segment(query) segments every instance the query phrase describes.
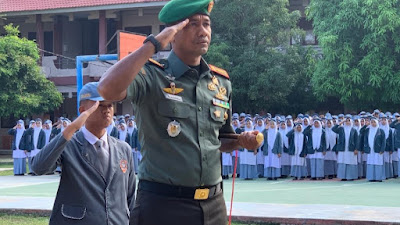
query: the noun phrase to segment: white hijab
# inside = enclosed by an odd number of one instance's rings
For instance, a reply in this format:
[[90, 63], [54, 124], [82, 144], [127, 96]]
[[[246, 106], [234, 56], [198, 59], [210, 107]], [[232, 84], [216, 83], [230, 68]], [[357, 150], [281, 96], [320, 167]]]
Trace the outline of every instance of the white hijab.
[[46, 144], [49, 143], [50, 139], [50, 137], [52, 129], [52, 122], [49, 120], [48, 120], [44, 123], [49, 125], [49, 129], [47, 129], [45, 128], [44, 130], [46, 138]]
[[292, 119], [289, 119], [291, 123], [291, 126], [288, 126], [286, 121], [286, 128], [287, 132], [292, 131], [290, 130], [294, 129], [294, 124]]
[[124, 127], [124, 130], [120, 129], [119, 130], [119, 140], [125, 141], [127, 136], [128, 131], [127, 129], [127, 125], [124, 123], [120, 123], [119, 125]]
[[63, 123], [66, 122], [68, 127], [69, 123], [70, 125], [70, 121], [65, 119], [66, 120], [62, 120], [61, 129], [60, 127], [61, 131], [62, 132], [63, 132], [65, 128]]
[[[255, 130], [256, 130], [260, 132], [263, 132], [265, 128], [265, 125], [263, 120], [261, 120], [262, 124], [260, 127], [258, 124], [259, 123], [256, 123], [254, 131]], [[258, 122], [258, 120], [256, 121]]]
[[40, 126], [35, 126], [33, 135], [34, 141], [34, 149], [38, 149], [37, 148], [39, 137], [40, 132], [42, 129], [42, 122], [40, 122]]
[[369, 127], [368, 144], [371, 149], [371, 153], [372, 152], [376, 151], [374, 149], [374, 142], [376, 134], [379, 128], [379, 124], [377, 119], [373, 118], [375, 119], [372, 119], [371, 120], [372, 123], [372, 120], [376, 120], [375, 121], [377, 125], [376, 127], [373, 127], [371, 123], [370, 125]]
[[[127, 125], [127, 130], [130, 135], [132, 135], [135, 128], [135, 124], [133, 120], [132, 122], [133, 126], [132, 127], [128, 126]], [[130, 123], [129, 119], [128, 121], [128, 125]]]
[[283, 146], [287, 148], [289, 147], [288, 138], [286, 135], [290, 130], [287, 126], [286, 122], [284, 122], [286, 126], [286, 128], [284, 129], [281, 128], [281, 126], [279, 126], [279, 133], [280, 133], [282, 138]]
[[19, 149], [19, 145], [23, 135], [25, 129], [23, 120], [19, 120], [17, 123], [17, 124], [21, 124], [21, 128], [16, 128], [15, 145], [17, 146], [15, 146], [18, 151]]
[[346, 122], [344, 122], [343, 127], [344, 127], [345, 139], [345, 149], [348, 149], [349, 146], [349, 142], [351, 130], [353, 127], [353, 122], [350, 118], [351, 124], [352, 125], [348, 126], [347, 127]]
[[390, 128], [389, 125], [388, 120], [386, 124], [387, 125], [381, 125], [383, 124], [379, 123], [379, 127], [383, 130], [385, 134], [385, 138], [388, 139], [389, 135]]
[[[303, 127], [303, 130], [310, 125], [310, 119], [308, 118], [304, 118], [302, 123], [303, 125], [302, 129]], [[307, 120], [308, 124], [307, 122], [308, 125], [305, 125], [304, 121]]]
[[353, 126], [357, 132], [359, 134], [361, 127], [361, 123], [360, 119], [355, 119], [359, 121], [359, 125], [357, 126], [355, 125]]
[[293, 129], [295, 129], [294, 133], [294, 137], [295, 153], [297, 154], [301, 153], [302, 149], [303, 151], [304, 137], [303, 130], [304, 130], [302, 126], [301, 125], [301, 130], [302, 131], [298, 132], [295, 126]]
[[275, 141], [277, 134], [278, 130], [277, 127], [277, 123], [273, 121], [269, 122], [271, 123], [275, 123], [275, 128], [273, 129], [270, 127], [269, 126], [268, 133], [268, 149], [272, 149], [274, 146]]
[[332, 120], [328, 120], [332, 123], [332, 127], [329, 128], [327, 124], [325, 129], [326, 141], [326, 145], [328, 149], [332, 150], [336, 143], [337, 135], [336, 133], [332, 131], [333, 123], [333, 121]]
[[312, 137], [313, 149], [319, 149], [321, 145], [322, 128], [322, 125], [320, 121], [314, 121], [319, 123], [319, 128], [316, 128], [313, 124], [312, 131]]

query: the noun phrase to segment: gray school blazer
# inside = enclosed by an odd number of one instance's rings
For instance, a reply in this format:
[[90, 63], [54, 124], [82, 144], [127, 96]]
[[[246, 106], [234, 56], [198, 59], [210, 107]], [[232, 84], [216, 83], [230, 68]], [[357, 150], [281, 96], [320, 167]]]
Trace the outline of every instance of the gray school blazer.
[[91, 224], [96, 225], [125, 225], [134, 223], [130, 219], [130, 214], [133, 210], [134, 205], [136, 180], [133, 166], [131, 148], [127, 143], [118, 140], [112, 137], [108, 136], [108, 144], [110, 148], [110, 173], [105, 177], [96, 169], [95, 164], [97, 157], [95, 149], [84, 137], [83, 132], [77, 132], [69, 142], [62, 135], [62, 133], [58, 135], [32, 159], [32, 170], [39, 175], [54, 171], [56, 167], [56, 163], [62, 166], [62, 174], [57, 194], [50, 219], [50, 225], [87, 225]]

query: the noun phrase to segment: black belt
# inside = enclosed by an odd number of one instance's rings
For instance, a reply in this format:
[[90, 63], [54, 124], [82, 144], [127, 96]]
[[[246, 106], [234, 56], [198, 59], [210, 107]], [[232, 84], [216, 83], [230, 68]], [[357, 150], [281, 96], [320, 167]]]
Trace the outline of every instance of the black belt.
[[222, 192], [222, 182], [217, 184], [218, 185], [203, 187], [196, 187], [198, 188], [190, 187], [176, 186], [144, 180], [140, 180], [138, 186], [138, 190], [141, 190], [150, 192], [168, 197], [183, 198], [198, 200], [205, 200], [214, 197]]

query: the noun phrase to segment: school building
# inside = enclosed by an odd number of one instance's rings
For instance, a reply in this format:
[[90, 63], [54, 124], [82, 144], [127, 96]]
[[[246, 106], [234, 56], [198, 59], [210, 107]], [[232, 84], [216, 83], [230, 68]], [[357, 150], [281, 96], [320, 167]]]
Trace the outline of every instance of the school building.
[[[161, 9], [168, 1], [164, 0], [76, 0], [72, 1], [52, 0], [3, 0], [0, 6], [0, 35], [4, 34], [3, 26], [10, 23], [18, 26], [22, 36], [37, 42], [41, 55], [41, 60], [40, 64], [45, 75], [48, 79], [54, 82], [57, 88], [62, 94], [64, 99], [62, 105], [57, 109], [40, 117], [53, 119], [62, 116], [72, 119], [76, 116], [77, 95], [76, 80], [76, 56], [89, 55], [117, 54], [117, 43], [115, 35], [118, 30], [123, 30], [146, 35], [159, 33], [165, 26], [158, 20], [158, 14]], [[300, 10], [303, 16], [299, 22], [299, 26], [305, 30], [307, 34], [303, 44], [317, 46], [317, 41], [312, 32], [311, 22], [305, 19], [304, 10], [310, 0], [290, 0], [290, 10]], [[99, 80], [102, 75], [115, 61], [106, 62], [95, 61], [83, 64], [83, 83]], [[10, 139], [6, 134], [7, 128], [13, 127], [17, 118], [1, 118], [0, 125], [0, 149], [9, 149]], [[132, 108], [129, 102], [117, 103], [116, 114], [132, 114]], [[156, 57], [161, 58], [166, 57], [167, 52], [162, 52]]]

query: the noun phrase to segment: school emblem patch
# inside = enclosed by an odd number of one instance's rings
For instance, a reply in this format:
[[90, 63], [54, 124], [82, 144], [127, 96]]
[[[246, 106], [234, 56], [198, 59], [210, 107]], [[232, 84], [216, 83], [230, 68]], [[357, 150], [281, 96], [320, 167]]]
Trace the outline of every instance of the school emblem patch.
[[120, 163], [120, 167], [122, 172], [125, 173], [126, 173], [128, 167], [128, 163], [127, 160], [121, 160]]

